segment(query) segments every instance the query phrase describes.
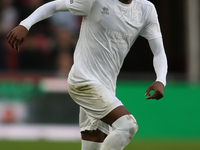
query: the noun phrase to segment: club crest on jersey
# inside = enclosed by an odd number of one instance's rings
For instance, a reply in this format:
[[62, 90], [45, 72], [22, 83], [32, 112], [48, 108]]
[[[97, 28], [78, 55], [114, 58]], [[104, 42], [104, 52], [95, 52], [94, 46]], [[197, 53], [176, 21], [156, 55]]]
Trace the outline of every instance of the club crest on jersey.
[[100, 13], [104, 14], [109, 15], [109, 8], [107, 7], [103, 7], [102, 10], [102, 12]]
[[141, 21], [141, 17], [142, 15], [140, 11], [132, 11], [132, 17], [131, 15], [132, 19], [131, 17], [132, 21], [133, 21], [137, 23], [139, 23]]

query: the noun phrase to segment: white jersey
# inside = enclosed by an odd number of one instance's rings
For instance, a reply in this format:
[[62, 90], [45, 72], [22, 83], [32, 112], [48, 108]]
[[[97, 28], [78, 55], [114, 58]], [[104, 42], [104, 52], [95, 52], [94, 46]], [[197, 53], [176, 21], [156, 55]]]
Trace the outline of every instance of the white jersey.
[[83, 19], [81, 27], [80, 36], [75, 50], [74, 59], [74, 64], [70, 72], [68, 82], [74, 85], [80, 85], [92, 83], [101, 83], [114, 92], [116, 87], [116, 82], [120, 69], [127, 54], [133, 44], [139, 35], [144, 37], [149, 40], [161, 37], [161, 34], [156, 11], [154, 5], [148, 1], [144, 0], [134, 0], [129, 4], [124, 4], [117, 0], [94, 0], [90, 13], [86, 16]]
[[58, 11], [69, 11], [75, 15], [83, 16], [80, 35], [75, 51], [74, 58], [74, 64], [70, 72], [68, 80], [70, 84], [79, 86], [92, 83], [100, 83], [104, 85], [109, 89], [114, 92], [116, 87], [116, 80], [125, 57], [133, 44], [139, 35], [144, 37], [149, 41], [150, 47], [153, 53], [154, 57], [153, 63], [157, 77], [156, 81], [160, 81], [166, 86], [167, 62], [162, 39], [156, 10], [153, 4], [146, 0], [134, 0], [129, 4], [122, 3], [118, 0], [57, 0], [48, 3], [40, 7], [27, 18], [20, 23], [29, 30], [32, 25], [51, 16]]

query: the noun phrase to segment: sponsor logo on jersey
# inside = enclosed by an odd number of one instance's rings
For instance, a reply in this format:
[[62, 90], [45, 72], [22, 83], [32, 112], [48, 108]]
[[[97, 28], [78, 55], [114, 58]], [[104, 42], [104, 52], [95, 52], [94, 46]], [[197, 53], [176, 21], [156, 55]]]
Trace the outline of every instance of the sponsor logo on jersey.
[[100, 13], [104, 14], [109, 15], [109, 8], [105, 7], [103, 7], [102, 10], [102, 12]]

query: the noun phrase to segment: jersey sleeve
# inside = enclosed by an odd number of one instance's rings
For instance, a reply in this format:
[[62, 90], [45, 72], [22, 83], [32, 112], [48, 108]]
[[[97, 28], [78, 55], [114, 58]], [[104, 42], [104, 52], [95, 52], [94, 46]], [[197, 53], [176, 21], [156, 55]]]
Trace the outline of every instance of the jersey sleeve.
[[149, 44], [153, 54], [154, 55], [153, 60], [153, 64], [156, 74], [156, 81], [158, 81], [162, 82], [165, 87], [166, 83], [166, 78], [168, 65], [167, 64], [167, 59], [166, 54], [165, 52], [162, 38], [160, 37], [161, 38], [157, 38], [149, 41]]
[[53, 1], [45, 4], [36, 9], [32, 14], [22, 21], [20, 22], [20, 26], [21, 25], [27, 28], [28, 31], [31, 27], [32, 26], [38, 22], [41, 21], [50, 17], [54, 14], [59, 11], [68, 11], [67, 2], [67, 0], [55, 0], [57, 1]]
[[73, 15], [80, 16], [87, 16], [89, 14], [94, 1], [95, 0], [66, 0], [66, 4], [69, 10]]
[[21, 25], [27, 28], [28, 31], [30, 29], [32, 25], [36, 24], [38, 22], [48, 18], [55, 14], [56, 12], [63, 11], [69, 11], [74, 15], [83, 16], [87, 16], [90, 12], [93, 2], [93, 0], [57, 0], [50, 2], [43, 5], [36, 9], [32, 14], [22, 21], [20, 22], [20, 26]]
[[152, 4], [151, 8], [150, 8], [148, 13], [147, 11], [148, 16], [147, 14], [146, 22], [143, 29], [142, 30], [140, 34], [140, 35], [148, 40], [151, 40], [162, 36], [160, 28], [160, 26], [157, 13], [155, 6]]

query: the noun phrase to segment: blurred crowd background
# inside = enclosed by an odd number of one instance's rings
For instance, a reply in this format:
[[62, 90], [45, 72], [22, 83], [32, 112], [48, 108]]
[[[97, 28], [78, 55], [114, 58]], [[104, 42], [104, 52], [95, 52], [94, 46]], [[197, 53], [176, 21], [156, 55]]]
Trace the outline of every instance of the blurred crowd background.
[[11, 29], [18, 25], [20, 21], [24, 19], [33, 12], [33, 11], [44, 3], [48, 2], [48, 0], [0, 0], [0, 41], [1, 45], [0, 58], [0, 70], [3, 72], [7, 71], [18, 72], [31, 72], [54, 72], [58, 76], [67, 77], [67, 75], [73, 62], [72, 60], [72, 56], [74, 49], [78, 36], [81, 19], [80, 17], [76, 17], [67, 12], [62, 13], [58, 13], [51, 18], [41, 22], [37, 24], [31, 29], [25, 42], [20, 48], [20, 53], [18, 53], [9, 46], [6, 40], [6, 36]]
[[[24, 19], [30, 15], [35, 9], [52, 0], [0, 0], [0, 124], [34, 123], [45, 124], [78, 124], [78, 106], [72, 101], [67, 92], [66, 81], [69, 71], [73, 63], [73, 54], [78, 37], [82, 18], [72, 15], [68, 12], [61, 12], [57, 13], [52, 17], [36, 24], [31, 28], [25, 41], [20, 47], [20, 52], [16, 52], [8, 43], [6, 39], [7, 34]], [[137, 115], [141, 124], [141, 137], [146, 134], [152, 134], [151, 128], [159, 128], [158, 135], [167, 135], [171, 132], [165, 128], [161, 128], [163, 124], [168, 125], [169, 121], [163, 123], [158, 120], [164, 117], [162, 116], [175, 118], [169, 123], [174, 124], [173, 121], [177, 121], [177, 126], [176, 131], [180, 136], [185, 133], [183, 124], [184, 120], [183, 116], [196, 125], [193, 132], [193, 136], [199, 137], [200, 133], [199, 128], [200, 122], [196, 122], [195, 116], [200, 113], [198, 107], [199, 103], [195, 103], [200, 100], [197, 94], [199, 91], [199, 86], [191, 87], [184, 84], [180, 84], [172, 86], [168, 85], [166, 89], [170, 89], [166, 97], [168, 103], [153, 103], [151, 107], [147, 107], [142, 100], [135, 105], [135, 101], [132, 101], [133, 96], [135, 98], [134, 92], [139, 93], [145, 91], [147, 87], [155, 78], [155, 74], [152, 61], [153, 57], [147, 41], [143, 38], [139, 37], [131, 49], [125, 60], [119, 76], [119, 81], [125, 80], [132, 81], [148, 81], [145, 84], [137, 82], [132, 85], [125, 83], [119, 83], [119, 97], [126, 100], [125, 103], [130, 107], [130, 111]], [[199, 26], [200, 22], [199, 13], [200, 3], [199, 0], [150, 0], [156, 6], [160, 22], [164, 43], [169, 65], [168, 82], [175, 83], [179, 81], [187, 82], [191, 81], [198, 84], [200, 80], [200, 71]], [[157, 127], [155, 124], [149, 125], [146, 129], [146, 124], [150, 120], [143, 114], [148, 110], [147, 114], [152, 115], [150, 121], [154, 116], [154, 123], [157, 121]], [[181, 103], [188, 101], [185, 98], [192, 93], [189, 101], [193, 101], [193, 105], [188, 109], [189, 103]], [[7, 129], [4, 134], [0, 129], [0, 137], [4, 138], [12, 133], [7, 134]], [[155, 105], [163, 115], [158, 117], [155, 109]], [[187, 110], [193, 117], [193, 121], [187, 113]], [[173, 100], [176, 101], [176, 105], [172, 107]], [[144, 112], [140, 112], [142, 104]], [[142, 97], [136, 97], [139, 99], [145, 99]], [[174, 97], [170, 97], [172, 92]], [[181, 121], [182, 125], [178, 126]], [[195, 4], [199, 5], [195, 8]], [[129, 106], [130, 100], [132, 104]], [[179, 114], [181, 112], [186, 115]], [[135, 109], [132, 108], [138, 105]], [[188, 92], [190, 93], [184, 96]], [[183, 99], [180, 99], [181, 95]]]

